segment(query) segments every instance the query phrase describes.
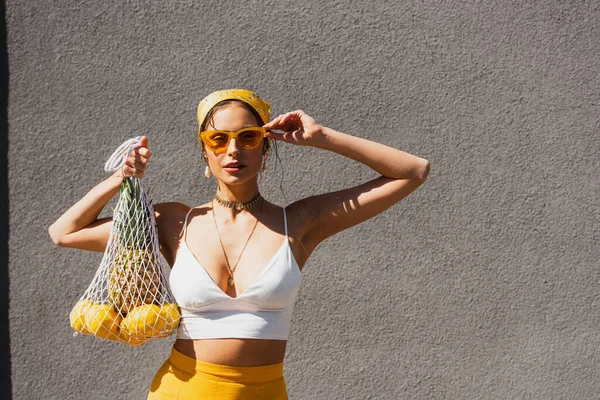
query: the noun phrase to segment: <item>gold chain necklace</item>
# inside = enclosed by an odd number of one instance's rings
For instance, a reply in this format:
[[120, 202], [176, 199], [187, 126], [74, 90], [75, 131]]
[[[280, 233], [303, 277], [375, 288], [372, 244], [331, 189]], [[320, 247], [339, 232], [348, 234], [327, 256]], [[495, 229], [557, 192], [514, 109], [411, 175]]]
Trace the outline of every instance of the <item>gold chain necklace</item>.
[[235, 202], [231, 202], [223, 199], [216, 193], [214, 198], [220, 205], [225, 207], [234, 209], [237, 211], [239, 211], [250, 208], [257, 204], [260, 201], [264, 199], [259, 192], [254, 198], [253, 197], [250, 201], [241, 203]]
[[214, 209], [214, 201], [212, 207], [212, 211], [213, 219], [217, 233], [222, 249], [225, 259], [228, 272], [230, 276], [227, 281], [228, 286], [232, 287], [235, 283], [234, 278], [234, 272], [241, 258], [243, 253], [251, 238], [258, 224], [264, 202], [264, 200], [261, 204], [257, 218], [252, 230], [242, 249], [240, 254], [232, 270], [220, 235], [217, 224]]

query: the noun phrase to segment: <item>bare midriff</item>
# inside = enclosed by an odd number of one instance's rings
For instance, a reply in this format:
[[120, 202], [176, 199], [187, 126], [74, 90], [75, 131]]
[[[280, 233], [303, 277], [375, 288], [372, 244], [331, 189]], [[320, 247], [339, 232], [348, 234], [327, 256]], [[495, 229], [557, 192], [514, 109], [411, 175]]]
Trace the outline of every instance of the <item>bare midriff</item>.
[[174, 346], [176, 350], [183, 354], [201, 361], [215, 364], [235, 366], [257, 366], [275, 364], [283, 362], [286, 348], [287, 341], [283, 340], [257, 339], [203, 339], [199, 340], [177, 339]]

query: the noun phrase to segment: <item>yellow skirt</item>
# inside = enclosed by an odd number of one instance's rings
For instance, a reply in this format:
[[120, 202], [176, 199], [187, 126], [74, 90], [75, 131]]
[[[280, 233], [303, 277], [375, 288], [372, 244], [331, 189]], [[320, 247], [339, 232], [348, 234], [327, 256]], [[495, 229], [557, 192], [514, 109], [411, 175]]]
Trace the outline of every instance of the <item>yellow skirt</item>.
[[173, 348], [170, 357], [161, 367], [153, 379], [147, 399], [154, 400], [179, 399], [177, 400], [196, 399], [207, 400], [211, 399], [230, 400], [258, 399], [273, 400], [288, 400], [287, 392], [283, 374], [283, 363], [262, 366], [246, 367], [227, 366], [203, 362], [187, 356]]

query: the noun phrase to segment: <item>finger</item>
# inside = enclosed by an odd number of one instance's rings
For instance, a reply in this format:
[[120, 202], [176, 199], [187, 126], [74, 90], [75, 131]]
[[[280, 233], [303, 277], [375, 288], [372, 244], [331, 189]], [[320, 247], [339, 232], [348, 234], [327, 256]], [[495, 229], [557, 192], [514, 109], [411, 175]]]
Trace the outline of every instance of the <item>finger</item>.
[[152, 153], [151, 152], [148, 148], [143, 147], [138, 150], [138, 154], [148, 159], [150, 158]]
[[145, 164], [147, 163], [149, 158], [144, 156], [139, 153], [137, 154], [135, 154], [133, 158], [134, 161], [137, 161], [142, 163]]
[[137, 154], [138, 154], [141, 148], [142, 148], [141, 145], [137, 144], [131, 148], [123, 152], [123, 159], [127, 160], [128, 159], [131, 157], [133, 157]]
[[138, 170], [138, 171], [142, 171], [145, 170], [146, 166], [146, 164], [142, 162], [140, 162], [136, 160], [131, 166]]
[[268, 129], [274, 128], [278, 126], [279, 126], [281, 118], [285, 115], [279, 115], [279, 116], [272, 120], [268, 123], [263, 125], [263, 128]]
[[301, 128], [303, 126], [296, 121], [292, 120], [288, 120], [283, 124], [282, 129], [287, 132], [290, 132]]
[[148, 147], [148, 138], [146, 136], [142, 136], [139, 143], [141, 147]]
[[122, 166], [124, 172], [126, 176], [130, 176], [139, 175], [140, 172], [144, 172], [146, 168], [147, 167], [143, 164], [138, 162], [128, 162]]
[[287, 133], [283, 131], [277, 131], [275, 132], [271, 131], [267, 131], [266, 137], [270, 138], [274, 140], [285, 141], [285, 136]]
[[280, 116], [280, 124], [285, 123], [285, 121], [289, 120], [290, 117], [293, 117], [293, 112], [288, 112]]
[[123, 176], [126, 177], [131, 177], [135, 175], [136, 173], [136, 169], [131, 167], [127, 165], [123, 165], [122, 170]]
[[276, 118], [267, 123], [262, 126], [265, 130], [273, 128], [275, 126], [276, 126], [278, 119]]
[[284, 125], [289, 126], [290, 126], [290, 128], [285, 130], [289, 130], [293, 127], [297, 127], [302, 125], [302, 111], [294, 111], [287, 114], [286, 115], [283, 121], [282, 121]]
[[298, 110], [294, 110], [296, 111], [292, 111], [285, 114], [285, 119], [288, 120], [292, 120], [299, 119], [301, 115], [302, 111]]
[[148, 160], [149, 159], [136, 152], [134, 152], [129, 155], [129, 157], [125, 160], [125, 164], [131, 167], [135, 167], [136, 163], [143, 165], [147, 164]]
[[275, 128], [282, 129], [285, 131], [291, 131], [297, 129], [301, 127], [301, 120], [297, 110], [280, 115], [268, 124], [264, 125], [265, 129], [273, 129]]
[[301, 134], [302, 130], [298, 129], [294, 129], [296, 130], [291, 131], [286, 134], [286, 141], [290, 143], [296, 143], [301, 139], [301, 135], [299, 135], [299, 131]]
[[146, 168], [145, 167], [137, 168], [137, 165], [136, 168], [133, 168], [134, 172], [134, 176], [138, 177], [142, 177], [144, 174], [146, 170]]
[[146, 165], [148, 163], [148, 159], [144, 157], [137, 155], [133, 161], [134, 162], [141, 163], [142, 165]]
[[294, 118], [294, 116], [293, 112], [289, 112], [284, 115], [281, 121], [281, 124], [285, 124], [287, 123]]

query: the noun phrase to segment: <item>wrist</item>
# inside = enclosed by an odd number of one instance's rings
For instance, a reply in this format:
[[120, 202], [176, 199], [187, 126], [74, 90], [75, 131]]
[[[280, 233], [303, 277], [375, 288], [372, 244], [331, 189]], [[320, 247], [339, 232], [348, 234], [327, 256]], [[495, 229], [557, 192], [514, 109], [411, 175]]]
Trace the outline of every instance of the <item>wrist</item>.
[[118, 180], [122, 182], [125, 178], [122, 171], [122, 168], [120, 168], [114, 172], [109, 178], [110, 179]]
[[338, 132], [337, 132], [332, 129], [322, 126], [321, 126], [318, 134], [314, 136], [313, 143], [312, 141], [311, 146], [323, 149], [331, 150], [332, 140]]

